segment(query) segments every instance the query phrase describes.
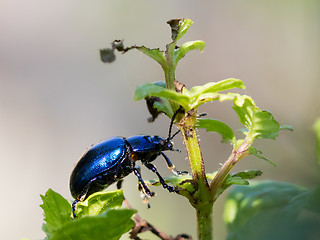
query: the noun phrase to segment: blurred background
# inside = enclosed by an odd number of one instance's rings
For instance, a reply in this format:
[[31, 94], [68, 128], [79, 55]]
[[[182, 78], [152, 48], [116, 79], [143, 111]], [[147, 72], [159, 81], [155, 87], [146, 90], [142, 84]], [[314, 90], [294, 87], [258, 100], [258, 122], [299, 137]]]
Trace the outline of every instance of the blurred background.
[[[310, 128], [320, 113], [320, 2], [316, 0], [255, 1], [251, 0], [210, 1], [170, 0], [155, 1], [145, 0], [98, 0], [94, 1], [68, 0], [43, 1], [37, 0], [20, 1], [16, 0], [0, 0], [0, 160], [1, 166], [0, 183], [1, 187], [0, 210], [1, 238], [9, 240], [24, 237], [32, 239], [44, 239], [41, 229], [43, 220], [40, 195], [51, 188], [71, 200], [69, 189], [69, 177], [76, 161], [90, 145], [113, 136], [128, 136], [144, 134], [167, 136], [169, 121], [164, 115], [151, 124], [146, 121], [149, 116], [144, 102], [133, 102], [134, 87], [141, 83], [163, 80], [163, 74], [159, 65], [139, 52], [131, 51], [124, 55], [118, 54], [116, 63], [106, 65], [99, 61], [99, 49], [109, 47], [113, 39], [124, 39], [126, 45], [135, 44], [164, 49], [166, 44], [170, 42], [170, 29], [166, 21], [173, 18], [190, 18], [195, 22], [181, 42], [202, 39], [207, 43], [204, 52], [190, 52], [179, 64], [176, 75], [177, 80], [186, 84], [188, 88], [211, 81], [217, 81], [232, 77], [242, 79], [248, 89], [239, 92], [252, 96], [260, 108], [271, 111], [280, 124], [291, 124], [295, 132], [282, 132], [276, 141], [268, 140], [257, 141], [255, 146], [276, 164], [276, 168], [262, 160], [252, 157], [240, 161], [235, 170], [254, 168], [261, 169], [264, 173], [260, 179], [273, 179], [293, 182], [307, 186], [315, 186], [319, 179], [319, 170], [315, 158], [315, 138]], [[124, 181], [124, 191], [131, 204], [139, 211], [141, 216], [165, 232], [174, 235], [184, 232], [196, 236], [195, 213], [185, 198], [170, 194], [161, 188], [153, 188], [158, 194], [151, 201], [151, 210], [142, 204], [136, 188], [137, 178], [132, 174]], [[199, 131], [207, 172], [214, 172], [231, 152], [231, 146], [222, 144], [220, 135]], [[200, 109], [211, 117], [222, 120], [236, 128], [241, 127], [230, 103], [208, 103]], [[225, 239], [225, 231], [222, 218], [225, 193], [214, 207], [215, 239]], [[180, 170], [189, 170], [180, 136], [174, 142], [183, 152], [167, 154]], [[163, 176], [171, 175], [160, 157], [155, 163]], [[153, 174], [143, 169], [144, 179], [154, 178]]]

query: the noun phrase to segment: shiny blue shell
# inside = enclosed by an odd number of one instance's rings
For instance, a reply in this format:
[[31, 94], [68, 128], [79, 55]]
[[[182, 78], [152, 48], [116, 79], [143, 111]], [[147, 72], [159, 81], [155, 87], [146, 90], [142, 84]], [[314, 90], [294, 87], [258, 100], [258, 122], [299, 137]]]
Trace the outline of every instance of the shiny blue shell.
[[82, 156], [72, 172], [70, 180], [70, 190], [73, 197], [81, 202], [83, 200], [88, 196], [95, 192], [100, 191], [123, 178], [129, 174], [134, 170], [136, 160], [141, 160], [143, 164], [149, 163], [156, 159], [162, 151], [168, 150], [172, 150], [172, 142], [158, 136], [138, 135], [126, 139], [119, 137], [112, 138], [95, 145], [91, 148]]
[[70, 187], [71, 193], [74, 198], [78, 198], [89, 183], [104, 173], [109, 171], [113, 168], [118, 166], [121, 162], [123, 160], [127, 158], [126, 153], [127, 155], [128, 143], [124, 139], [119, 137], [115, 137], [107, 140], [95, 145], [86, 152], [80, 159], [73, 171], [70, 180]]

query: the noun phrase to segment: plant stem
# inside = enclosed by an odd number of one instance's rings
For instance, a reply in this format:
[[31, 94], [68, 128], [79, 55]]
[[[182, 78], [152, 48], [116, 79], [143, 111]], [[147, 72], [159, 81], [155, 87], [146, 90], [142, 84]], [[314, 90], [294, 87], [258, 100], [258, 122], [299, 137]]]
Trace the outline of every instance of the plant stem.
[[171, 90], [175, 90], [174, 82], [175, 80], [175, 72], [173, 68], [173, 66], [172, 68], [171, 66], [167, 68], [165, 72], [164, 70], [166, 83], [167, 88]]
[[218, 171], [211, 183], [209, 187], [213, 196], [214, 202], [220, 193], [218, 191], [227, 175], [238, 161], [242, 158], [243, 158], [249, 154], [247, 150], [250, 144], [245, 140], [238, 148], [231, 153], [228, 159], [222, 166]]
[[198, 240], [212, 240], [213, 238], [213, 217], [212, 215], [213, 203], [210, 203], [196, 209], [197, 219]]
[[219, 193], [218, 191], [221, 186], [221, 185], [228, 174], [236, 163], [236, 155], [234, 150], [230, 155], [227, 161], [224, 163], [215, 176], [210, 185], [211, 193], [213, 194], [214, 198], [215, 201], [219, 195]]
[[190, 166], [192, 172], [193, 180], [200, 184], [200, 183], [204, 186], [208, 186], [205, 173], [204, 164], [200, 148], [197, 134], [195, 126], [196, 122], [196, 111], [192, 110], [188, 112], [186, 117], [181, 120], [178, 124], [178, 128], [180, 129], [184, 143], [186, 148]]
[[[167, 49], [165, 53], [166, 64], [162, 65], [161, 65], [163, 69], [165, 76], [165, 80], [167, 89], [169, 89], [175, 91], [175, 68], [173, 64], [173, 56], [175, 45], [175, 41], [167, 46]], [[179, 106], [176, 102], [172, 102], [171, 100], [171, 105], [173, 112], [176, 112], [178, 110]]]
[[[189, 200], [192, 205], [196, 210], [197, 218], [197, 222], [198, 240], [213, 240], [212, 210], [213, 208], [213, 198], [210, 191], [205, 172], [204, 163], [195, 126], [197, 119], [197, 111], [193, 109], [188, 112], [186, 117], [183, 118], [177, 125], [181, 132], [186, 149], [194, 183], [196, 187], [196, 191]], [[165, 54], [166, 64], [162, 65], [165, 75], [166, 85], [168, 89], [175, 90], [175, 67], [173, 63], [173, 56], [176, 45], [176, 41], [174, 41], [168, 45]], [[180, 106], [176, 103], [171, 101], [171, 105], [173, 112], [177, 111]]]
[[203, 159], [199, 144], [198, 138], [195, 127], [196, 121], [196, 110], [192, 110], [188, 112], [186, 117], [181, 120], [178, 124], [179, 129], [180, 129], [187, 153], [192, 174], [194, 183], [197, 189], [195, 193], [193, 194], [191, 199], [189, 199], [192, 205], [196, 210], [197, 218], [197, 222], [198, 240], [213, 240], [212, 212], [213, 204], [213, 200], [206, 177]]

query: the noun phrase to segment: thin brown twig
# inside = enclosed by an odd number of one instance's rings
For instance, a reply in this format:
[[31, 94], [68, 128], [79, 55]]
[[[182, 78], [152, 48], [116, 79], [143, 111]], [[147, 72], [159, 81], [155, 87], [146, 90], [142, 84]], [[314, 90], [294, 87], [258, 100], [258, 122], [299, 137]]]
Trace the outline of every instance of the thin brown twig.
[[[138, 240], [142, 240], [141, 239], [138, 235], [141, 233], [148, 231], [152, 232], [155, 235], [162, 240], [192, 240], [192, 236], [185, 234], [180, 234], [175, 237], [170, 236], [160, 230], [142, 218], [137, 213], [133, 218], [135, 225], [130, 232], [130, 239]], [[128, 208], [132, 209], [132, 207], [128, 201], [127, 201], [124, 196], [124, 203]], [[117, 184], [118, 189], [120, 189], [123, 181], [119, 181]]]

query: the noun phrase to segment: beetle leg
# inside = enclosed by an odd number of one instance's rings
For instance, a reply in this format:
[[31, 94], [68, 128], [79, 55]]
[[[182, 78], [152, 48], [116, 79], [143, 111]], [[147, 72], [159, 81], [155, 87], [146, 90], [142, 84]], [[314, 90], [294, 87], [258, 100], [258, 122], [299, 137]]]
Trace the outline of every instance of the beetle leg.
[[147, 208], [150, 208], [151, 207], [149, 201], [150, 196], [147, 194], [145, 192], [141, 184], [139, 182], [138, 184], [138, 191], [140, 192], [140, 196], [142, 200], [143, 203], [147, 205]]
[[141, 176], [139, 168], [135, 167], [134, 166], [133, 171], [134, 173], [137, 177], [139, 181], [139, 184], [141, 184], [143, 188], [147, 195], [149, 195], [151, 197], [155, 195], [155, 193], [150, 191], [150, 190], [146, 185], [143, 179], [142, 180], [142, 176]]
[[76, 218], [75, 212], [77, 203], [81, 200], [76, 199], [76, 200], [73, 201], [72, 206], [72, 210], [73, 218]]
[[170, 186], [167, 185], [162, 177], [159, 173], [154, 165], [150, 163], [146, 163], [145, 165], [146, 167], [157, 175], [159, 179], [159, 181], [163, 187], [164, 188], [168, 190], [169, 192], [173, 192], [174, 190], [174, 188]]
[[161, 154], [164, 158], [167, 164], [167, 167], [176, 175], [188, 174], [188, 172], [186, 171], [178, 171], [175, 167], [175, 166], [166, 155], [162, 152], [161, 153]]
[[120, 190], [122, 187], [123, 179], [120, 179], [122, 180], [117, 181], [116, 185], [118, 190]]

